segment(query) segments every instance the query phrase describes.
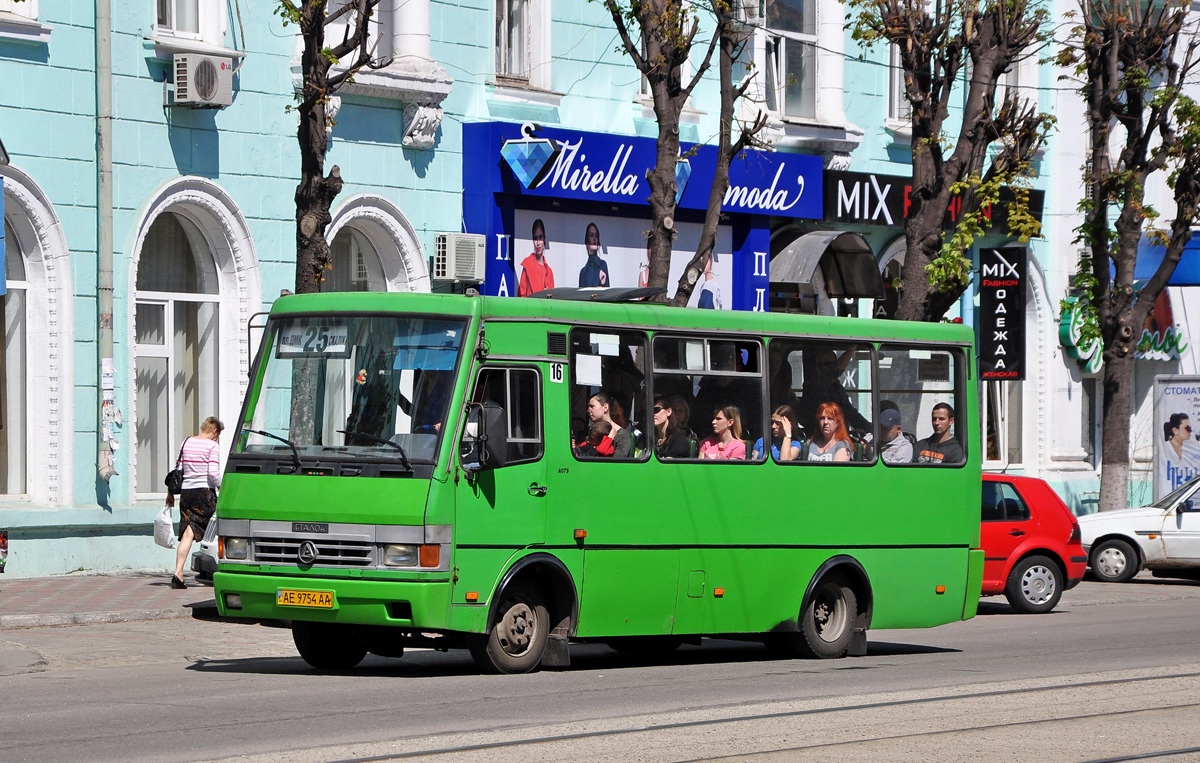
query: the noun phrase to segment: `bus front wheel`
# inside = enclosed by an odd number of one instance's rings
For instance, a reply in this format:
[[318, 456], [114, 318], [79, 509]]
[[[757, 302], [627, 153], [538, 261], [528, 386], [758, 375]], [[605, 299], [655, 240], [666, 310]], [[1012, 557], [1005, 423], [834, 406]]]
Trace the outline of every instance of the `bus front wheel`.
[[472, 635], [469, 645], [470, 653], [478, 666], [485, 672], [513, 674], [530, 672], [536, 668], [542, 659], [550, 629], [550, 617], [542, 592], [534, 587], [516, 586], [505, 591], [496, 612], [496, 618], [488, 633]]
[[833, 575], [824, 578], [814, 590], [808, 603], [801, 615], [799, 649], [805, 655], [821, 659], [832, 659], [844, 656], [852, 638], [857, 617], [857, 598], [855, 592], [840, 576]]
[[353, 635], [349, 626], [327, 623], [295, 621], [292, 626], [293, 640], [301, 656], [310, 666], [319, 670], [346, 670], [357, 666], [365, 657], [367, 650]]

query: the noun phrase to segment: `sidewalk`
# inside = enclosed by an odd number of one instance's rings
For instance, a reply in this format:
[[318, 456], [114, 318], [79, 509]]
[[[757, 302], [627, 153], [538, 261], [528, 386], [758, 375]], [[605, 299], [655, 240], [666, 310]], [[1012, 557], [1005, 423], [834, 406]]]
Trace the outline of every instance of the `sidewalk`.
[[0, 574], [0, 629], [216, 616], [217, 610], [212, 587], [193, 583], [190, 574], [185, 577], [189, 588], [181, 590], [170, 589], [170, 573], [131, 573], [98, 575], [83, 573], [32, 579], [7, 579]]

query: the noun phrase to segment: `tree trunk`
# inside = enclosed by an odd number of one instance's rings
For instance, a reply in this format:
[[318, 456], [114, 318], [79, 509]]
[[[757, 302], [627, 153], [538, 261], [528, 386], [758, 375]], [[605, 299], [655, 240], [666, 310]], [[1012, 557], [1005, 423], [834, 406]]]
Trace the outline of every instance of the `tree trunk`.
[[667, 83], [663, 80], [652, 83], [654, 107], [659, 130], [656, 145], [656, 166], [647, 172], [647, 178], [650, 189], [649, 203], [652, 216], [648, 239], [650, 250], [648, 285], [652, 287], [665, 287], [669, 281], [676, 212], [676, 198], [675, 167], [680, 154], [679, 127], [679, 114], [672, 99], [667, 91]]
[[1103, 368], [1102, 465], [1098, 511], [1108, 511], [1128, 508], [1128, 483], [1130, 467], [1130, 432], [1131, 390], [1133, 379], [1134, 355], [1131, 350], [1123, 355], [1115, 351], [1105, 351]]

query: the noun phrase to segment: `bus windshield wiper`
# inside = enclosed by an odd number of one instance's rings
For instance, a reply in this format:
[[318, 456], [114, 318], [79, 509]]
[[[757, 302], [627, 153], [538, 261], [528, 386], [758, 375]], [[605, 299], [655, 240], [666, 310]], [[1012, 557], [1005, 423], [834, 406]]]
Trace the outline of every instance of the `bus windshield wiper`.
[[296, 446], [291, 440], [264, 430], [258, 430], [247, 428], [243, 428], [240, 432], [255, 434], [282, 442], [289, 446], [292, 453], [294, 464], [294, 471], [299, 472], [302, 468], [301, 461]]
[[358, 437], [382, 444], [392, 446], [398, 450], [403, 465], [408, 471], [413, 471], [412, 467], [402, 446], [392, 440], [378, 437], [373, 435], [353, 430], [335, 430], [338, 432], [353, 437]]

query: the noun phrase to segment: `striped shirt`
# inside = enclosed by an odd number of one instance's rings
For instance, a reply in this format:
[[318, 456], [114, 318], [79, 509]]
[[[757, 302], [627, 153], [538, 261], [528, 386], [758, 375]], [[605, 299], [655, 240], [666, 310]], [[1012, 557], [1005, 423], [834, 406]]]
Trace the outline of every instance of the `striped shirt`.
[[219, 460], [219, 447], [217, 441], [199, 437], [188, 437], [182, 447], [181, 467], [184, 475], [182, 490], [220, 487], [221, 482], [221, 472]]

